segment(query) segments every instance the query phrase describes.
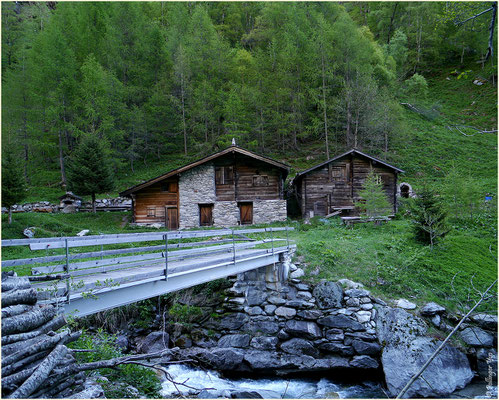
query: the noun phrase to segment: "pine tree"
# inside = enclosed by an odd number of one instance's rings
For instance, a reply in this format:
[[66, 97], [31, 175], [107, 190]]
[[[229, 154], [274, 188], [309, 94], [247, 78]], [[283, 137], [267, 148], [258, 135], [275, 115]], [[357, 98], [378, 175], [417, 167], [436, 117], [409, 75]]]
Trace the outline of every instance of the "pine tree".
[[413, 229], [416, 240], [427, 245], [428, 243], [432, 249], [437, 239], [444, 237], [449, 231], [446, 225], [447, 214], [443, 206], [435, 194], [429, 188], [425, 187], [418, 192], [418, 196], [414, 199], [409, 208], [413, 225]]
[[95, 195], [112, 189], [114, 185], [114, 176], [111, 168], [111, 164], [103, 140], [94, 135], [85, 134], [72, 154], [68, 167], [68, 178], [69, 186], [72, 191], [80, 195], [92, 195], [92, 200], [93, 212], [96, 213], [95, 202]]
[[387, 198], [387, 196], [383, 188], [383, 184], [379, 176], [376, 175], [373, 170], [371, 170], [364, 181], [363, 188], [359, 193], [359, 195], [363, 201], [356, 203], [356, 206], [361, 210], [361, 214], [368, 218], [373, 218], [389, 214], [391, 210], [391, 206]]
[[8, 217], [8, 223], [11, 224], [12, 220], [12, 206], [25, 198], [26, 194], [26, 182], [23, 173], [21, 158], [16, 156], [12, 148], [7, 148], [2, 153], [2, 198], [1, 196], [2, 206], [7, 207], [9, 212]]

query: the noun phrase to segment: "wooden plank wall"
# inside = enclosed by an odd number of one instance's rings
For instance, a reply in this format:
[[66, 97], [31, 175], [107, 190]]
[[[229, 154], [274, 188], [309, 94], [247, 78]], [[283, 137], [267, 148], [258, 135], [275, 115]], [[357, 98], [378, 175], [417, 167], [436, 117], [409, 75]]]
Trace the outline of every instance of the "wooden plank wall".
[[[237, 154], [235, 158], [231, 155], [225, 157], [221, 157], [215, 161], [215, 167], [234, 165], [234, 184], [222, 185], [217, 184], [216, 189], [217, 201], [241, 201], [268, 200], [283, 199], [281, 172], [280, 170], [262, 162]], [[268, 177], [268, 185], [262, 186], [253, 186], [253, 178], [255, 175], [264, 175]]]
[[359, 193], [372, 164], [375, 173], [381, 176], [389, 201], [395, 206], [396, 180], [395, 171], [378, 163], [371, 164], [371, 160], [361, 157], [356, 156], [352, 157], [348, 156], [307, 173], [301, 180], [300, 186], [297, 191], [299, 200], [301, 203], [302, 217], [308, 217], [313, 210], [315, 215], [323, 216], [328, 214], [333, 207], [352, 207], [356, 201], [360, 200]]
[[[135, 205], [134, 210], [134, 214], [135, 222], [142, 223], [165, 223], [165, 206], [169, 206], [178, 207], [178, 179], [175, 177], [155, 184], [136, 192], [136, 198], [134, 202]], [[177, 183], [177, 192], [173, 193], [167, 192], [162, 191], [163, 184], [173, 182]], [[156, 207], [156, 217], [147, 217], [147, 207]]]

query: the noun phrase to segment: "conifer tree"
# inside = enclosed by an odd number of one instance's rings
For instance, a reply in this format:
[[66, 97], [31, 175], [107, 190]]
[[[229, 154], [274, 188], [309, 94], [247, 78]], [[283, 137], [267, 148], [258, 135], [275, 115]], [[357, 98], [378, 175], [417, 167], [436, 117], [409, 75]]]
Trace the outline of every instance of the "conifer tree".
[[8, 209], [8, 223], [11, 224], [12, 220], [12, 206], [25, 198], [26, 194], [26, 184], [22, 167], [21, 158], [17, 157], [16, 156], [12, 148], [7, 148], [2, 153], [2, 206], [7, 207]]
[[371, 170], [364, 181], [363, 188], [359, 193], [360, 196], [363, 201], [355, 204], [361, 210], [361, 214], [368, 218], [373, 218], [389, 214], [391, 210], [391, 206], [387, 198], [387, 196], [383, 188], [383, 184], [379, 176], [375, 174], [373, 170]]
[[112, 189], [114, 185], [114, 178], [109, 157], [106, 151], [105, 142], [94, 135], [85, 134], [81, 139], [80, 143], [75, 149], [71, 157], [68, 167], [68, 178], [69, 186], [74, 193], [81, 195], [92, 195], [92, 202], [93, 212], [96, 213], [95, 200], [95, 195]]
[[413, 229], [416, 240], [427, 245], [428, 243], [432, 249], [437, 239], [444, 237], [449, 231], [446, 224], [447, 214], [443, 206], [433, 191], [426, 187], [424, 187], [410, 205], [409, 209], [411, 214], [411, 218], [413, 223]]

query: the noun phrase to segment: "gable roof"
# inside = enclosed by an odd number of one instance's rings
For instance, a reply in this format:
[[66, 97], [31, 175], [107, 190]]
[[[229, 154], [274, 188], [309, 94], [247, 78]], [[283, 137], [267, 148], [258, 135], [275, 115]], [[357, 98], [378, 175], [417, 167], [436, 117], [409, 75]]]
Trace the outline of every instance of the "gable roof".
[[291, 167], [285, 164], [257, 154], [245, 149], [239, 147], [235, 145], [233, 145], [225, 149], [210, 155], [191, 163], [170, 171], [164, 174], [129, 188], [124, 191], [119, 193], [120, 196], [126, 196], [145, 188], [165, 179], [186, 171], [222, 156], [231, 153], [238, 153], [255, 159], [274, 166], [284, 171], [284, 179], [285, 179]]
[[332, 162], [342, 158], [348, 155], [356, 153], [364, 157], [368, 158], [381, 164], [398, 172], [403, 173], [404, 171], [386, 162], [355, 149], [351, 149], [351, 150], [330, 159], [322, 163], [316, 165], [304, 171], [297, 173], [293, 180], [297, 180], [308, 173], [314, 170], [322, 167]]

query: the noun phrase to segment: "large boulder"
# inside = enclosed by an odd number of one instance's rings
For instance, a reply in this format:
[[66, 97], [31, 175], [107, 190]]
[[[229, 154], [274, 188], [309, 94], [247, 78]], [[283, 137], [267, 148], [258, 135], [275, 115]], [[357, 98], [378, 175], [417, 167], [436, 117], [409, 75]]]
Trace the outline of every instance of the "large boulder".
[[459, 332], [459, 335], [461, 338], [467, 345], [475, 347], [492, 347], [494, 340], [494, 336], [491, 334], [477, 327], [468, 327]]
[[[426, 324], [419, 318], [414, 316], [402, 309], [394, 309], [386, 307], [378, 308], [376, 323], [378, 339], [383, 345], [382, 356], [382, 363], [387, 386], [391, 395], [396, 396], [403, 388], [411, 378], [426, 363], [441, 342], [422, 335], [426, 334]], [[466, 355], [447, 344], [427, 368], [423, 374], [423, 378], [418, 378], [404, 395], [405, 398], [420, 397], [446, 397], [457, 389], [465, 387], [472, 379], [473, 375]]]
[[286, 324], [285, 328], [288, 333], [294, 336], [297, 336], [302, 338], [314, 340], [322, 337], [321, 331], [317, 324], [314, 322], [305, 321], [289, 320]]
[[420, 314], [424, 316], [434, 316], [438, 314], [441, 314], [445, 312], [445, 308], [433, 302], [431, 302], [426, 304], [420, 309]]
[[471, 316], [471, 320], [484, 329], [495, 330], [497, 330], [498, 321], [498, 317], [497, 315], [493, 315], [482, 313], [478, 313], [480, 314], [475, 314]]
[[315, 287], [313, 291], [313, 295], [317, 301], [317, 305], [322, 309], [333, 308], [340, 308], [342, 303], [343, 295], [343, 291], [341, 286], [334, 282], [325, 281], [320, 283]]
[[144, 338], [139, 341], [137, 348], [139, 353], [151, 353], [158, 352], [163, 350], [168, 349], [169, 337], [168, 333], [161, 331], [156, 331], [158, 332], [153, 332], [148, 335]]

